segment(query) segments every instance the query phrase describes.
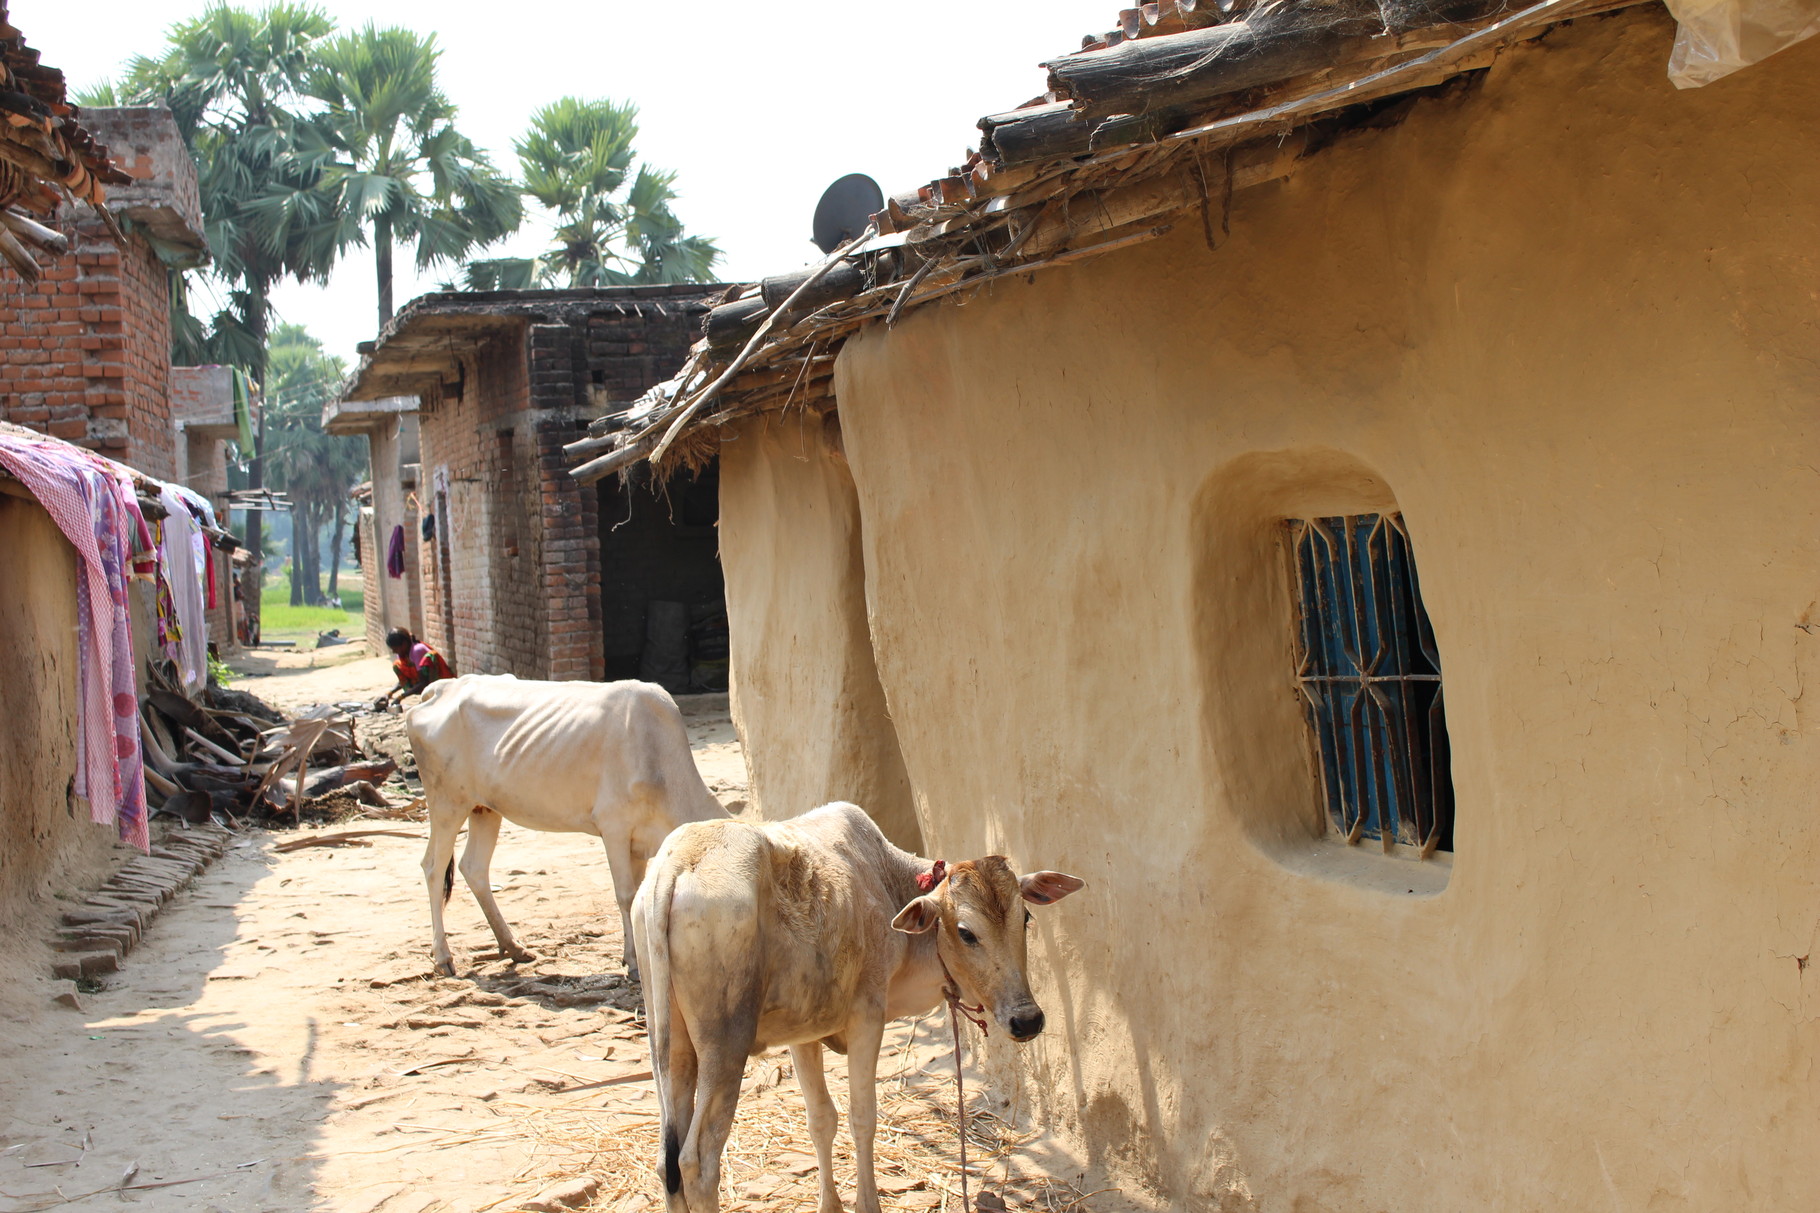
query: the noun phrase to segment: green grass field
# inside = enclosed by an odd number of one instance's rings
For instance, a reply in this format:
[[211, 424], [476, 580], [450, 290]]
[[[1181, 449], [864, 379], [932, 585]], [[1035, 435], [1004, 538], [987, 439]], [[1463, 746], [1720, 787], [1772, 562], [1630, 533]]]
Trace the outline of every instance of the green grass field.
[[364, 635], [363, 594], [357, 570], [342, 572], [339, 592], [344, 608], [291, 606], [289, 581], [281, 576], [268, 577], [263, 590], [261, 605], [261, 635], [267, 641], [295, 640], [299, 648], [313, 648], [319, 633], [338, 628], [343, 638], [358, 642]]

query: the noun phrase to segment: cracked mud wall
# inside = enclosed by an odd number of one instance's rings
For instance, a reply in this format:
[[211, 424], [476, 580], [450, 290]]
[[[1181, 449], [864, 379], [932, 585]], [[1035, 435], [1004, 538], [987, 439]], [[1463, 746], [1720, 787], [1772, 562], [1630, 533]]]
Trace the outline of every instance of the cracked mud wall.
[[76, 553], [38, 502], [0, 492], [0, 662], [0, 867], [0, 933], [34, 931], [58, 893], [91, 887], [117, 861], [114, 829], [90, 822], [87, 805], [68, 796], [76, 761]]
[[784, 819], [837, 799], [862, 805], [896, 845], [921, 852], [922, 834], [873, 657], [866, 613], [858, 505], [840, 444], [838, 418], [800, 412], [754, 418], [729, 431], [721, 445], [720, 537], [731, 633], [731, 711], [748, 759], [756, 811], [763, 819]]
[[[1654, 8], [1579, 22], [1507, 53], [1481, 82], [1417, 102], [1400, 125], [1341, 138], [1284, 181], [1236, 196], [1229, 239], [1210, 253], [1196, 221], [1153, 243], [921, 312], [848, 343], [836, 379], [864, 556], [834, 558], [856, 526], [811, 440], [744, 429], [725, 457], [742, 475], [724, 500], [736, 655], [754, 774], [825, 766], [838, 664], [856, 648], [850, 576], [863, 567], [872, 648], [932, 851], [956, 858], [992, 851], [1084, 876], [1086, 891], [1035, 917], [1031, 954], [1050, 1032], [999, 1065], [1027, 1106], [1069, 1128], [1128, 1185], [1149, 1184], [1174, 1208], [1290, 1210], [1803, 1208], [1820, 1188], [1820, 1080], [1820, 809], [1820, 723], [1805, 692], [1820, 674], [1820, 165], [1812, 155], [1820, 40], [1699, 91], [1678, 94], [1663, 76], [1674, 25]], [[1288, 594], [1273, 529], [1285, 512], [1396, 506], [1405, 514], [1442, 657], [1458, 806], [1456, 853], [1428, 896], [1390, 860], [1312, 838], [1318, 795], [1290, 680]]]

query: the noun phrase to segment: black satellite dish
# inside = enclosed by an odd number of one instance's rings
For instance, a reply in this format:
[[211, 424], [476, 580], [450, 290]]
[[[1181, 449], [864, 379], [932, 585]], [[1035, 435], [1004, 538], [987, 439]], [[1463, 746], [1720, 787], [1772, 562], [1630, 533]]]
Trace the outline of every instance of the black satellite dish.
[[870, 217], [884, 208], [884, 197], [878, 184], [866, 174], [854, 173], [842, 177], [827, 188], [816, 206], [813, 223], [813, 241], [824, 254], [831, 253], [839, 246], [859, 235], [865, 228]]

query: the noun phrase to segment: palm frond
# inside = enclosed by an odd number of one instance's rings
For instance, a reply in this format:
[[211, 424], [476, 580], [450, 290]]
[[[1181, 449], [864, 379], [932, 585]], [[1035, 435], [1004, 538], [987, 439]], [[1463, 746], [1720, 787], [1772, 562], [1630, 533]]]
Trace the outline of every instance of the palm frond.
[[554, 244], [542, 259], [547, 277], [577, 287], [709, 280], [720, 250], [710, 240], [688, 236], [673, 210], [675, 174], [638, 163], [633, 145], [638, 131], [636, 106], [616, 102], [565, 97], [538, 110], [529, 129], [516, 143], [526, 193], [559, 219]]
[[463, 268], [462, 289], [477, 291], [515, 290], [530, 289], [538, 284], [541, 266], [537, 259], [521, 258], [500, 258], [470, 261]]

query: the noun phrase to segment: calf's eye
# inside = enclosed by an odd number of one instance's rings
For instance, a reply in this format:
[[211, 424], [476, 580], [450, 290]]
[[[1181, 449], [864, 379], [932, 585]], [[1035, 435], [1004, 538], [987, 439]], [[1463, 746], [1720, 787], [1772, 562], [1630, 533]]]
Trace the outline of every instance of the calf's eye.
[[971, 946], [977, 946], [979, 942], [977, 936], [971, 931], [964, 927], [957, 927], [957, 933], [961, 941], [965, 944]]

